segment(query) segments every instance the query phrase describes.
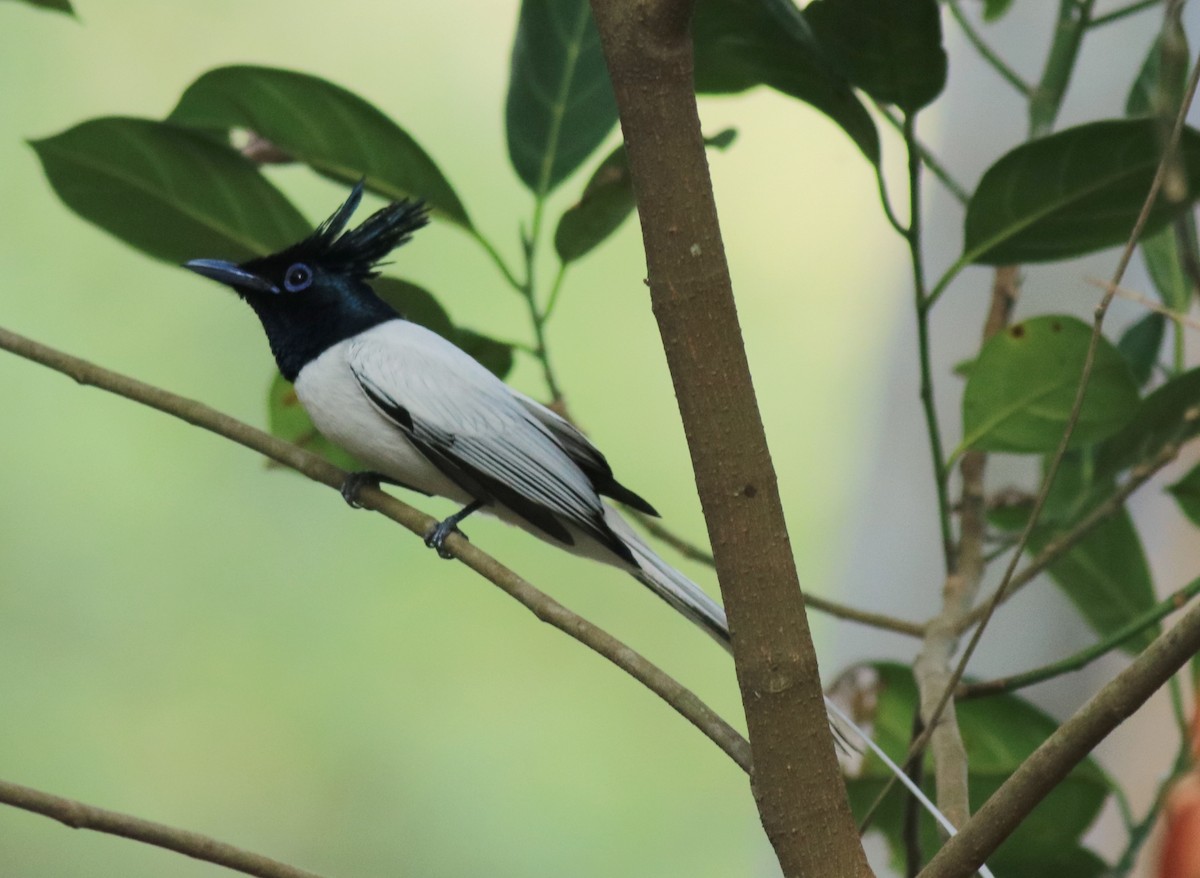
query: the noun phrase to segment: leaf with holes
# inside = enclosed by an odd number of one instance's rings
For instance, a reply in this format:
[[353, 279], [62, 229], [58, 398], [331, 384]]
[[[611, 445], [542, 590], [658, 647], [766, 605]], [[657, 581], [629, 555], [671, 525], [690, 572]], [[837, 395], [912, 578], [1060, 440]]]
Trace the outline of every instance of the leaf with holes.
[[738, 93], [762, 84], [809, 104], [840, 126], [873, 165], [880, 162], [880, 143], [875, 124], [847, 80], [830, 64], [802, 12], [789, 0], [700, 0], [695, 7], [692, 22], [696, 90], [701, 93], [720, 94]]
[[[997, 452], [1042, 453], [1056, 450], [1071, 413], [1091, 336], [1091, 328], [1072, 316], [1045, 315], [1020, 323], [988, 340], [970, 373], [963, 398], [963, 436], [960, 451], [969, 448]], [[1102, 337], [1097, 348], [1092, 373], [1070, 446], [1074, 448], [1099, 441], [1121, 429], [1132, 417], [1138, 405], [1137, 387], [1122, 355]]]
[[942, 45], [940, 13], [936, 0], [814, 0], [804, 9], [804, 14], [829, 58], [849, 81], [880, 102], [894, 104], [907, 113], [913, 113], [932, 102], [944, 88], [947, 72], [947, 57]]
[[173, 123], [209, 130], [248, 129], [276, 147], [333, 179], [352, 183], [364, 178], [367, 188], [391, 200], [413, 195], [424, 199], [436, 213], [466, 228], [472, 227], [465, 208], [437, 165], [412, 137], [378, 109], [351, 91], [312, 75], [274, 68], [251, 66], [229, 66], [208, 71], [189, 86], [168, 118]]
[[617, 109], [597, 33], [587, 0], [523, 0], [513, 47], [506, 110], [506, 126], [509, 155], [520, 179], [535, 195], [546, 195], [577, 169], [601, 143], [617, 123]]
[[276, 251], [309, 234], [311, 226], [289, 201], [248, 161], [233, 150], [189, 129], [144, 119], [110, 117], [88, 121], [55, 136], [31, 142], [50, 183], [63, 202], [79, 215], [148, 255], [177, 264], [196, 257], [216, 257], [240, 261]]
[[[967, 206], [962, 261], [995, 265], [1061, 260], [1125, 242], [1141, 210], [1162, 153], [1157, 121], [1143, 118], [1089, 123], [1026, 143], [1007, 153], [987, 170]], [[1179, 202], [1167, 203], [1160, 197], [1151, 211], [1145, 232], [1152, 232], [1165, 225], [1198, 196], [1197, 185], [1192, 182]], [[1187, 127], [1181, 134], [1180, 153], [1189, 181], [1200, 180], [1200, 133]]]

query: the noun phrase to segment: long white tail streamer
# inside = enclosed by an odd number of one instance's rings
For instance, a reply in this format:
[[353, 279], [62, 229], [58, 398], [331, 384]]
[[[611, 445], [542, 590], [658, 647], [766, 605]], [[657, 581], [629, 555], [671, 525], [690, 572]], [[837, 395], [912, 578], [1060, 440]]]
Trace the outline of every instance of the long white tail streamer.
[[[951, 837], [957, 834], [956, 829], [949, 820], [898, 765], [860, 728], [831, 700], [826, 696], [825, 703], [828, 711], [853, 732], [889, 769], [895, 776], [935, 819]], [[981, 865], [977, 873], [985, 878], [995, 878], [986, 865]]]

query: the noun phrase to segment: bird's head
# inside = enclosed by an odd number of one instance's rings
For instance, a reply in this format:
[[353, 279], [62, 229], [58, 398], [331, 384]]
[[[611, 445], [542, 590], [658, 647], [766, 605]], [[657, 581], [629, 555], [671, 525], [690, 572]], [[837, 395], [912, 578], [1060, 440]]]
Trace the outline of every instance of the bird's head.
[[275, 253], [238, 264], [218, 259], [196, 259], [185, 263], [188, 269], [229, 286], [253, 308], [262, 323], [281, 372], [291, 381], [305, 364], [332, 345], [398, 315], [370, 289], [366, 281], [376, 275], [379, 262], [428, 222], [427, 208], [421, 202], [405, 200], [388, 204], [351, 231], [345, 229], [364, 192], [361, 181], [342, 205], [306, 239]]

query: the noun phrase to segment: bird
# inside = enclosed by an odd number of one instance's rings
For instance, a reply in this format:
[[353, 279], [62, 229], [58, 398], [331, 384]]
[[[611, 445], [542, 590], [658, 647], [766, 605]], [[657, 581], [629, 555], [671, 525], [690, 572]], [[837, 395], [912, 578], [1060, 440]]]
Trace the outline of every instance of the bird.
[[341, 494], [354, 507], [361, 486], [383, 482], [460, 503], [462, 509], [433, 526], [424, 540], [443, 557], [452, 558], [445, 541], [470, 514], [488, 513], [570, 552], [623, 569], [727, 649], [731, 649], [729, 629], [724, 608], [695, 583], [658, 556], [606, 498], [652, 516], [659, 514], [647, 501], [617, 481], [606, 458], [578, 428], [546, 406], [512, 388], [451, 341], [401, 315], [373, 291], [369, 281], [378, 275], [380, 263], [429, 222], [429, 211], [422, 201], [408, 198], [387, 204], [354, 228], [347, 228], [364, 194], [361, 180], [342, 205], [306, 238], [275, 253], [239, 263], [217, 259], [192, 259], [185, 267], [231, 288], [258, 315], [277, 365], [319, 432], [370, 469], [348, 475]]
[[[458, 502], [462, 508], [430, 528], [424, 542], [445, 558], [454, 557], [445, 542], [464, 519], [477, 512], [489, 513], [567, 551], [623, 569], [732, 653], [731, 636], [724, 608], [703, 589], [656, 554], [605, 497], [657, 518], [655, 507], [617, 481], [607, 459], [579, 429], [546, 406], [507, 385], [473, 357], [433, 331], [409, 321], [376, 294], [369, 283], [385, 259], [429, 222], [429, 210], [419, 198], [390, 202], [353, 229], [346, 229], [364, 194], [361, 180], [343, 204], [306, 238], [278, 252], [239, 263], [209, 258], [192, 259], [184, 267], [229, 287], [251, 307], [261, 323], [277, 365], [321, 434], [370, 468], [349, 474], [340, 491], [352, 507], [362, 486], [384, 482]], [[846, 752], [857, 749], [846, 737], [846, 728], [872, 751], [951, 835], [955, 828], [871, 737], [826, 696], [825, 703], [834, 737]]]

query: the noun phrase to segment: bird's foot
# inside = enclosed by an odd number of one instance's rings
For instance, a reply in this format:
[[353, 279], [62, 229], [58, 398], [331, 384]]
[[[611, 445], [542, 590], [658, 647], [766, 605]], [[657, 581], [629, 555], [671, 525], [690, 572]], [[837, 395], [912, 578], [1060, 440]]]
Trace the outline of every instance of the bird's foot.
[[452, 534], [456, 533], [466, 540], [470, 539], [457, 527], [459, 516], [451, 516], [435, 525], [424, 538], [426, 546], [435, 549], [441, 559], [452, 559], [454, 556], [444, 545], [446, 539]]
[[341, 485], [340, 492], [347, 504], [355, 509], [362, 508], [358, 500], [359, 491], [364, 487], [380, 488], [381, 474], [369, 471], [357, 471], [349, 474]]

